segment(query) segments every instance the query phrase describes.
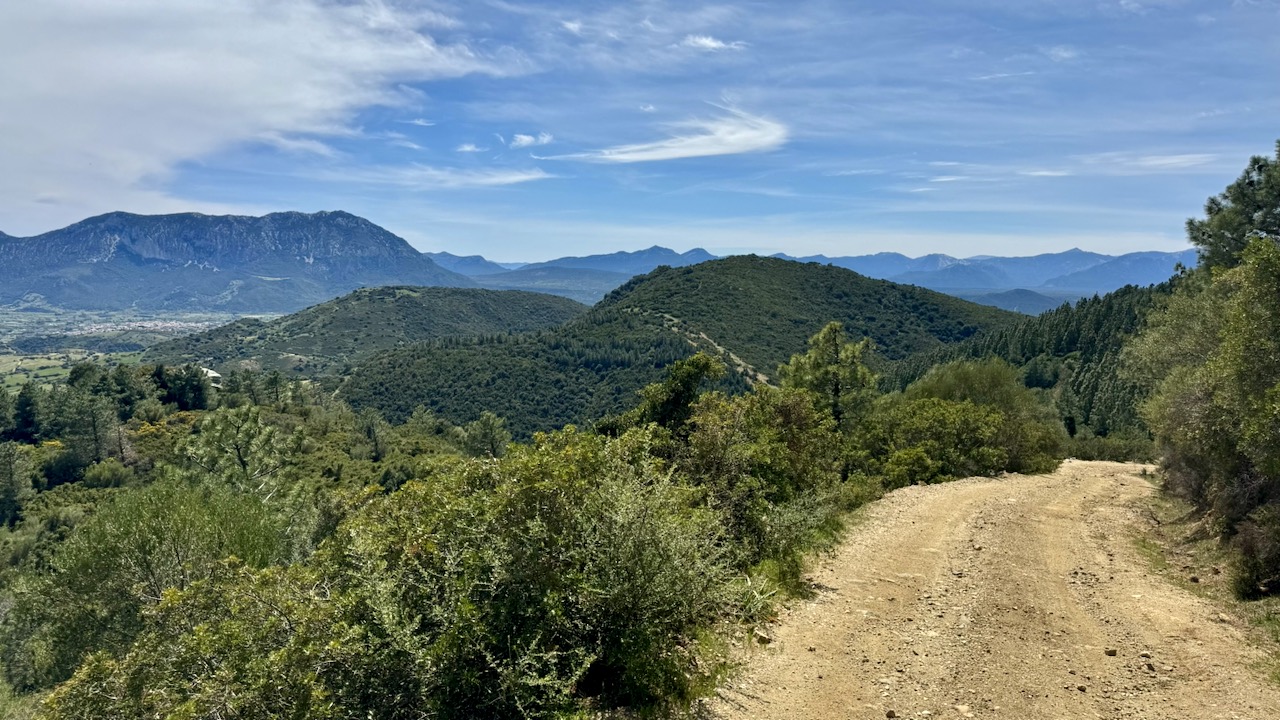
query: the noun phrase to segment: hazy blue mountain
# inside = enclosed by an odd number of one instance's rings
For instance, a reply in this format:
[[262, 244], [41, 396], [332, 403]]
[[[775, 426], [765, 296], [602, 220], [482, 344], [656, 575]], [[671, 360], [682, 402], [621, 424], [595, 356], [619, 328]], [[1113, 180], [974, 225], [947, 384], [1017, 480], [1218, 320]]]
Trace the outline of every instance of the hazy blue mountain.
[[783, 253], [776, 254], [771, 257], [802, 262], [814, 262], [849, 269], [871, 278], [884, 279], [912, 270], [914, 259], [895, 252], [882, 252], [870, 255], [829, 257], [824, 255], [817, 255], [801, 257], [790, 256]]
[[1179, 252], [1139, 252], [1123, 255], [1080, 271], [1053, 278], [1045, 283], [1046, 287], [1069, 289], [1084, 294], [1105, 293], [1126, 285], [1144, 286], [1165, 281], [1174, 274], [1176, 265], [1181, 264], [1188, 267], [1195, 267], [1198, 259], [1196, 250], [1187, 250]]
[[1016, 289], [997, 292], [975, 293], [956, 292], [955, 296], [972, 302], [1030, 315], [1037, 315], [1059, 307], [1064, 303], [1077, 299], [1074, 294], [1056, 297], [1026, 289]]
[[587, 304], [593, 304], [634, 276], [624, 273], [594, 269], [535, 265], [499, 273], [475, 276], [471, 279], [483, 287], [504, 290], [521, 290], [546, 293], [569, 298]]
[[[1140, 252], [1116, 257], [1073, 249], [1063, 252], [1021, 257], [978, 256], [960, 259], [944, 254], [932, 254], [913, 259], [898, 253], [883, 253], [861, 256], [828, 257], [823, 255], [796, 257], [779, 253], [772, 257], [803, 262], [817, 262], [853, 270], [869, 277], [925, 287], [972, 299], [1014, 289], [1044, 289], [1056, 308], [1064, 294], [1078, 296], [1110, 291], [1128, 284], [1146, 285], [1167, 280], [1177, 262], [1192, 266], [1196, 260], [1194, 251], [1174, 252]], [[1040, 307], [1042, 302], [1026, 296], [1021, 298], [996, 296], [994, 305], [1007, 308], [1009, 301], [1021, 307]]]
[[544, 262], [525, 265], [521, 270], [535, 268], [554, 267], [599, 270], [625, 274], [629, 277], [649, 272], [660, 266], [682, 267], [699, 263], [717, 258], [699, 247], [681, 254], [661, 246], [654, 246], [644, 250], [577, 257], [564, 257]]
[[36, 293], [51, 305], [69, 308], [207, 310], [239, 312], [279, 312], [296, 310], [363, 287], [394, 285], [475, 286], [468, 277], [445, 270], [410, 246], [405, 240], [368, 221], [345, 212], [275, 213], [260, 217], [203, 215], [192, 213], [152, 216], [116, 212], [88, 219], [65, 228], [29, 238], [0, 238], [0, 303], [8, 303]]
[[921, 286], [936, 290], [979, 289], [1000, 289], [1016, 287], [1017, 283], [1012, 277], [998, 268], [978, 263], [962, 262], [935, 270], [906, 272], [889, 278], [894, 282]]
[[479, 255], [460, 256], [447, 252], [427, 252], [423, 254], [447, 270], [468, 276], [472, 276], [501, 273], [514, 269], [507, 264], [500, 264], [489, 260]]
[[1063, 252], [1024, 257], [988, 257], [967, 259], [963, 262], [978, 264], [988, 268], [997, 269], [1015, 281], [1013, 287], [1037, 287], [1056, 277], [1089, 268], [1113, 259], [1112, 256], [1089, 252], [1078, 249], [1073, 249]]

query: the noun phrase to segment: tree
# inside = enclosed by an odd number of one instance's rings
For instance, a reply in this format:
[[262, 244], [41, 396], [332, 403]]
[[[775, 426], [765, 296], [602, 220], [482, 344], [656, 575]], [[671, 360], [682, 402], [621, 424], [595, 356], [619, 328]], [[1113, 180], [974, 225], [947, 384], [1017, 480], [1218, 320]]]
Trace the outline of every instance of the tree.
[[192, 469], [198, 470], [197, 478], [211, 478], [227, 483], [243, 492], [255, 494], [265, 499], [271, 499], [279, 489], [275, 477], [289, 462], [293, 449], [287, 440], [280, 438], [277, 429], [262, 420], [260, 409], [254, 405], [239, 408], [215, 411], [201, 421], [196, 432], [182, 448], [182, 453]]
[[807, 390], [813, 393], [830, 412], [840, 433], [848, 433], [868, 411], [876, 395], [875, 376], [864, 364], [864, 356], [873, 347], [868, 337], [857, 343], [847, 342], [842, 323], [831, 322], [809, 340], [809, 349], [806, 353], [794, 355], [789, 362], [779, 367], [779, 375], [783, 386]]
[[475, 457], [501, 457], [505, 454], [507, 446], [511, 440], [511, 435], [505, 428], [505, 420], [490, 411], [484, 411], [478, 419], [466, 425], [463, 429], [463, 449], [469, 454]]
[[28, 381], [20, 390], [14, 404], [14, 415], [13, 428], [10, 434], [15, 441], [31, 444], [37, 442], [41, 437], [42, 426], [44, 419], [43, 407], [46, 394], [36, 382]]
[[662, 382], [649, 385], [639, 391], [641, 401], [638, 406], [621, 415], [603, 419], [597, 425], [597, 430], [605, 434], [617, 436], [627, 429], [653, 423], [668, 431], [678, 438], [683, 438], [687, 433], [687, 424], [692, 414], [692, 408], [704, 381], [719, 379], [725, 375], [726, 367], [721, 359], [703, 352], [699, 352], [691, 357], [676, 361], [668, 367], [666, 377]]
[[1232, 267], [1240, 263], [1243, 251], [1255, 239], [1266, 239], [1273, 243], [1280, 242], [1280, 141], [1277, 141], [1275, 160], [1262, 156], [1252, 157], [1242, 175], [1222, 193], [1209, 199], [1205, 204], [1205, 219], [1189, 219], [1186, 224], [1188, 239], [1199, 248], [1201, 264], [1210, 267]]
[[21, 468], [22, 454], [17, 442], [0, 441], [0, 527], [12, 527], [21, 515], [21, 495], [24, 489], [29, 490], [29, 483], [25, 481]]
[[0, 439], [8, 437], [11, 433], [14, 427], [14, 398], [4, 387], [0, 386]]

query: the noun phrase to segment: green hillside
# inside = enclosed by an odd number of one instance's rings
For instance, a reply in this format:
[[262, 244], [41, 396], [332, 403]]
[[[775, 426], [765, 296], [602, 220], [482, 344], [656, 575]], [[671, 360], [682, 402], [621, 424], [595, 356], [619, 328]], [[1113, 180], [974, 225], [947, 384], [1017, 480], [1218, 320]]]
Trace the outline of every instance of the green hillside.
[[173, 364], [195, 362], [220, 370], [246, 368], [284, 371], [312, 375], [333, 371], [370, 354], [406, 344], [447, 337], [492, 335], [524, 332], [557, 326], [587, 310], [582, 304], [560, 297], [529, 292], [404, 286], [361, 289], [331, 301], [270, 321], [247, 318], [203, 332], [158, 344], [146, 351], [145, 362]]
[[933, 291], [869, 278], [839, 267], [754, 256], [737, 256], [682, 268], [661, 268], [631, 281], [604, 299], [599, 306], [672, 316], [705, 334], [714, 342], [729, 349], [759, 371], [769, 376], [829, 321], [842, 321], [851, 337], [871, 337], [880, 355], [892, 359], [967, 338], [981, 329], [1014, 323], [1022, 316], [965, 301]]
[[844, 322], [851, 337], [871, 336], [884, 356], [893, 358], [967, 338], [980, 330], [1013, 322], [1019, 315], [976, 305], [930, 291], [871, 279], [840, 268], [750, 256], [724, 259], [680, 269], [662, 268], [628, 282], [587, 313], [561, 327], [522, 337], [440, 342], [404, 347], [375, 355], [351, 372], [340, 392], [355, 407], [375, 407], [393, 421], [401, 420], [422, 404], [453, 422], [473, 421], [484, 409], [501, 413], [518, 438], [571, 423], [586, 423], [634, 403], [635, 390], [660, 378], [666, 366], [701, 349], [723, 356], [734, 371], [724, 382], [726, 390], [742, 390], [761, 375], [772, 376], [779, 364], [806, 347], [807, 340], [831, 320]]
[[1128, 286], [1100, 297], [1088, 298], [959, 343], [920, 353], [896, 362], [885, 374], [888, 384], [903, 389], [936, 365], [959, 359], [998, 357], [1022, 369], [1025, 385], [1051, 390], [1060, 413], [1073, 434], [1079, 429], [1105, 436], [1119, 432], [1145, 433], [1137, 411], [1146, 390], [1125, 374], [1121, 354], [1124, 346], [1146, 326], [1148, 314], [1165, 302], [1180, 280], [1177, 276], [1172, 281], [1149, 287]]

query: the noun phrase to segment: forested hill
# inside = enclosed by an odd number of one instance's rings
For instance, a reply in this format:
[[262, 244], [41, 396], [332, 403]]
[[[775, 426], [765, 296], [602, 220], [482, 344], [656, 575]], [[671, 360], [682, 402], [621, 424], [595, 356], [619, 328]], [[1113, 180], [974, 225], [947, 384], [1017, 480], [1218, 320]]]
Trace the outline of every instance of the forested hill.
[[724, 383], [727, 389], [742, 390], [760, 374], [772, 376], [778, 364], [806, 348], [807, 340], [831, 320], [844, 322], [850, 337], [872, 337], [880, 353], [893, 358], [967, 338], [984, 329], [1008, 325], [1020, 316], [925, 290], [866, 278], [841, 268], [749, 256], [712, 261], [688, 268], [660, 269], [626, 283], [589, 312], [559, 328], [521, 337], [444, 341], [395, 349], [374, 355], [351, 372], [340, 392], [355, 407], [374, 407], [396, 422], [422, 404], [454, 422], [471, 422], [485, 409], [501, 413], [518, 438], [571, 423], [587, 423], [634, 403], [635, 391], [661, 377], [664, 367], [701, 349], [723, 356], [734, 371]]
[[248, 317], [211, 330], [161, 343], [146, 351], [146, 362], [173, 364], [193, 362], [225, 372], [235, 369], [273, 370], [311, 375], [332, 371], [371, 354], [405, 344], [449, 337], [519, 333], [557, 326], [585, 312], [588, 307], [565, 298], [531, 292], [401, 286], [361, 289], [344, 296], [268, 322]]
[[839, 267], [754, 256], [735, 256], [684, 268], [663, 268], [634, 279], [609, 295], [598, 306], [675, 317], [729, 349], [759, 371], [771, 376], [778, 365], [803, 348], [805, 341], [828, 321], [841, 321], [851, 337], [871, 337], [880, 356], [896, 358], [970, 337], [981, 329], [1014, 324], [1022, 316], [991, 307], [979, 305], [921, 288], [872, 279]]
[[1103, 296], [1084, 299], [1074, 305], [1066, 304], [1055, 310], [1008, 325], [960, 343], [917, 354], [894, 364], [886, 376], [887, 385], [903, 389], [937, 364], [964, 358], [998, 357], [1022, 369], [1026, 385], [1052, 390], [1060, 412], [1072, 433], [1083, 428], [1103, 436], [1120, 431], [1145, 432], [1137, 412], [1145, 390], [1124, 371], [1121, 355], [1124, 346], [1145, 326], [1148, 314], [1170, 295], [1179, 280], [1176, 276], [1172, 281], [1149, 287], [1128, 286]]

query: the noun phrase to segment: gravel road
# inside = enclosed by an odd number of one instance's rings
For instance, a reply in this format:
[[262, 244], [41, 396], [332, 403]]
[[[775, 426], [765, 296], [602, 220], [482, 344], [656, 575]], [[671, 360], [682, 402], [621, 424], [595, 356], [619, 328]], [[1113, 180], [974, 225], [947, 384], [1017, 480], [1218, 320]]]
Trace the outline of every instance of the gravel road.
[[835, 553], [813, 569], [818, 595], [785, 611], [768, 633], [772, 640], [749, 651], [744, 668], [709, 706], [710, 715], [721, 718], [1063, 718], [1242, 718], [1268, 720], [1280, 719], [1280, 687], [1268, 683], [1256, 669], [1264, 651], [1248, 641], [1245, 628], [1218, 605], [1153, 573], [1133, 541], [1144, 525], [1142, 502], [1156, 490], [1137, 464], [1069, 461], [1052, 475], [984, 478], [898, 490], [871, 506]]

